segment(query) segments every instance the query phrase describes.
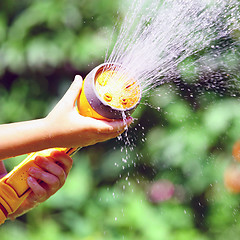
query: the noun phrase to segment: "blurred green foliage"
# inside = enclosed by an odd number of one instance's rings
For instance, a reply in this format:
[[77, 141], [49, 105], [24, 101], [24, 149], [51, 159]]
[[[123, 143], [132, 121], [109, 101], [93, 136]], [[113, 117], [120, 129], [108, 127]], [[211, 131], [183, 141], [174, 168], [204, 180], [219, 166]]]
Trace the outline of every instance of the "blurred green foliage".
[[[179, 77], [153, 90], [144, 98], [134, 114], [136, 121], [120, 141], [116, 139], [83, 149], [74, 156], [74, 166], [63, 188], [43, 204], [13, 222], [7, 221], [0, 229], [0, 240], [20, 239], [43, 240], [103, 240], [133, 239], [144, 240], [204, 240], [239, 239], [240, 228], [239, 197], [228, 192], [224, 187], [223, 178], [225, 169], [232, 161], [231, 153], [233, 144], [240, 138], [240, 129], [239, 94], [236, 86], [239, 79], [236, 70], [239, 65], [239, 46], [223, 51], [217, 68], [210, 72], [202, 71], [201, 60], [205, 60], [213, 53], [208, 49], [188, 58], [179, 65]], [[45, 116], [65, 92], [76, 73], [84, 75], [96, 65], [104, 61], [106, 49], [113, 38], [111, 30], [115, 24], [124, 14], [124, 8], [119, 8], [119, 1], [101, 0], [49, 0], [19, 1], [9, 0], [0, 2], [0, 123], [6, 123], [38, 118]], [[150, 191], [152, 183], [163, 180], [171, 181], [175, 187], [175, 194], [169, 201], [154, 203], [150, 200]], [[5, 161], [8, 171], [25, 157], [24, 155]]]

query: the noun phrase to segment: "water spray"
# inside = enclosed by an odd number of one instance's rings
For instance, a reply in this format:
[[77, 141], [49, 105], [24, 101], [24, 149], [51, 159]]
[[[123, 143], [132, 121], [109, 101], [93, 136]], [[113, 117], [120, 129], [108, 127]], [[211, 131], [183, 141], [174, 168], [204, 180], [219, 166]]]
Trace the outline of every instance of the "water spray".
[[[141, 100], [141, 89], [137, 80], [131, 77], [128, 72], [122, 65], [115, 63], [108, 63], [97, 66], [85, 78], [80, 96], [77, 100], [77, 107], [80, 114], [84, 116], [99, 119], [109, 120], [116, 119], [123, 119], [126, 117], [131, 115]], [[53, 150], [58, 150], [63, 151], [71, 156], [80, 148], [54, 148], [32, 153], [10, 172], [0, 180], [0, 224], [4, 223], [8, 216], [9, 215], [15, 212], [32, 191], [28, 186], [27, 179], [29, 176], [28, 171], [30, 167], [34, 167], [39, 168], [34, 162], [35, 157], [40, 156], [49, 156]]]
[[[89, 73], [85, 79], [81, 95], [77, 102], [78, 109], [80, 114], [98, 119], [112, 120], [113, 119], [123, 119], [131, 114], [139, 103], [143, 92], [167, 82], [173, 76], [178, 72], [178, 64], [190, 56], [210, 46], [217, 49], [213, 42], [229, 36], [239, 29], [239, 8], [240, 4], [238, 0], [227, 1], [223, 0], [209, 1], [205, 0], [197, 1], [185, 1], [179, 0], [173, 1], [145, 0], [141, 1], [137, 0], [133, 0], [130, 8], [123, 22], [118, 39], [111, 54], [107, 59], [108, 63], [98, 66]], [[34, 158], [38, 155], [49, 156], [52, 150], [51, 149], [31, 154], [18, 166], [10, 173], [0, 180], [0, 223], [4, 222], [8, 215], [14, 212], [21, 204], [30, 192], [26, 180], [28, 176], [28, 170], [30, 166], [34, 165]], [[209, 63], [204, 59], [199, 60], [203, 72], [207, 69], [215, 69], [215, 54]], [[62, 150], [71, 156], [78, 149], [70, 148], [63, 148]], [[134, 73], [134, 77], [130, 73], [129, 69]], [[123, 68], [128, 65], [128, 69]], [[121, 63], [121, 65], [115, 63]]]

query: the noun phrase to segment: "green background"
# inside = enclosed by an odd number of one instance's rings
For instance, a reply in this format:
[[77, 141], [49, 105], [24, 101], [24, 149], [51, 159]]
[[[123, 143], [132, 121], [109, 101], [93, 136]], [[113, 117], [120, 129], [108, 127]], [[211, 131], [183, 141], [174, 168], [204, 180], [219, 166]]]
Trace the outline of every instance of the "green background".
[[[142, 100], [134, 115], [136, 119], [122, 139], [115, 139], [82, 149], [74, 157], [74, 164], [66, 183], [62, 189], [40, 206], [13, 222], [8, 221], [0, 227], [0, 240], [7, 240], [49, 240], [116, 240], [120, 239], [133, 240], [188, 240], [239, 239], [240, 229], [239, 196], [226, 190], [224, 186], [224, 172], [228, 165], [232, 164], [232, 146], [240, 137], [240, 120], [238, 83], [239, 79], [239, 34], [236, 30], [235, 34], [214, 43], [222, 48], [217, 60], [221, 64], [213, 71], [203, 72], [197, 59], [202, 56], [214, 56], [214, 49], [207, 48], [183, 61], [178, 67], [180, 75], [167, 83], [150, 91]], [[103, 62], [110, 42], [117, 37], [117, 32], [112, 37], [112, 30], [117, 21], [121, 22], [127, 9], [120, 6], [121, 1], [101, 0], [23, 0], [19, 1], [3, 0], [0, 4], [0, 124], [34, 119], [46, 116], [68, 88], [76, 73], [84, 76], [95, 66]], [[166, 180], [176, 187], [174, 195], [170, 200], [155, 203], [151, 200], [150, 193], [154, 183], [160, 183], [167, 188]], [[26, 156], [21, 156], [4, 161], [9, 171]]]

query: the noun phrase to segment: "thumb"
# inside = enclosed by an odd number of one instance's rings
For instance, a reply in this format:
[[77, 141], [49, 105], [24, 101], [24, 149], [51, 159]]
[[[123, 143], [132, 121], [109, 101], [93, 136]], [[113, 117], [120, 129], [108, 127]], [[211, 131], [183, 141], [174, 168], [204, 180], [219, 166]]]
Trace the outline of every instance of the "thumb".
[[76, 100], [80, 93], [82, 88], [82, 81], [83, 81], [81, 76], [80, 75], [76, 75], [74, 79], [74, 80], [69, 88], [63, 97], [62, 100], [63, 101], [66, 103], [69, 103], [70, 105], [74, 105]]

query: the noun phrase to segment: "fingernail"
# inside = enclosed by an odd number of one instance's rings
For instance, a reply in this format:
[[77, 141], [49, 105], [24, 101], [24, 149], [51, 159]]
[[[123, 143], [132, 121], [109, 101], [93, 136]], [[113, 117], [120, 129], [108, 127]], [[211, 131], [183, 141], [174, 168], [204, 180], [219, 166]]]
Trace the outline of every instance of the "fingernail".
[[35, 164], [36, 163], [39, 163], [41, 158], [38, 156], [34, 159]]
[[32, 167], [30, 167], [28, 171], [29, 174], [33, 174], [36, 173], [37, 169], [36, 171], [36, 168]]
[[29, 176], [27, 179], [27, 182], [33, 182], [33, 180], [34, 182], [33, 177]]

